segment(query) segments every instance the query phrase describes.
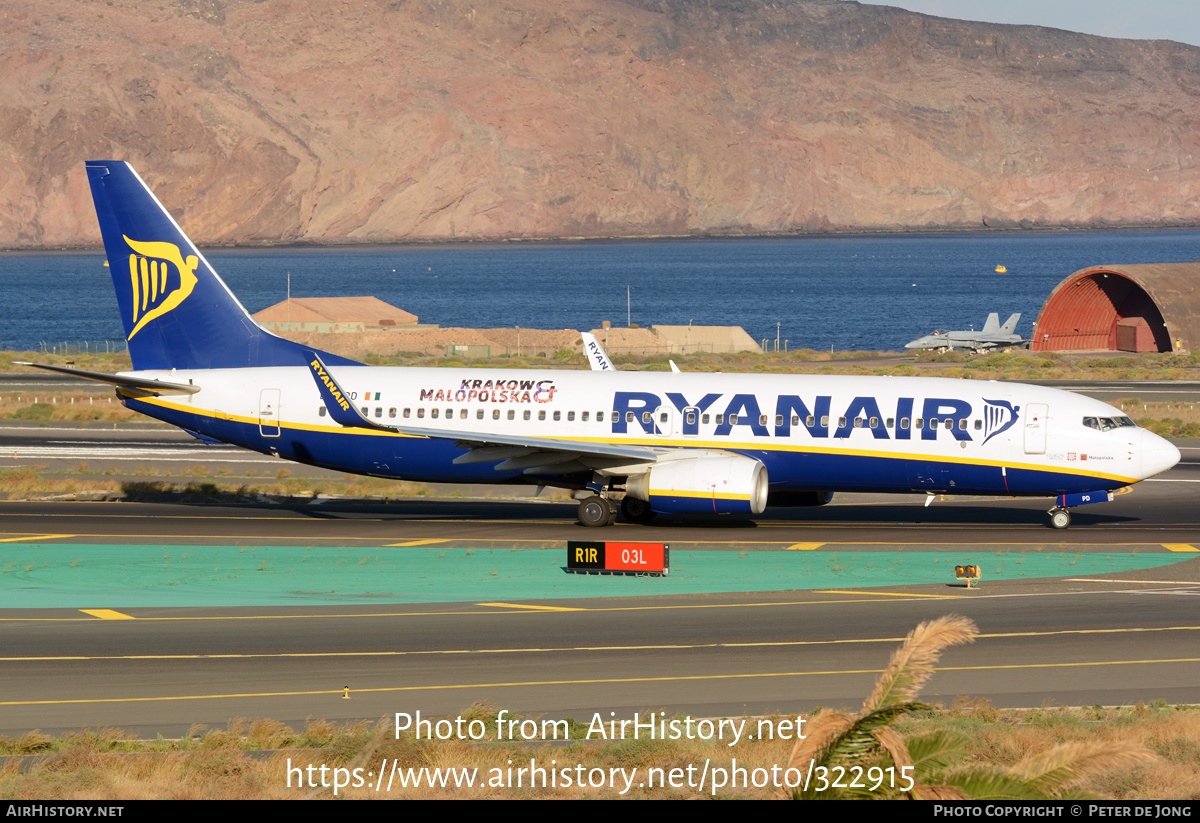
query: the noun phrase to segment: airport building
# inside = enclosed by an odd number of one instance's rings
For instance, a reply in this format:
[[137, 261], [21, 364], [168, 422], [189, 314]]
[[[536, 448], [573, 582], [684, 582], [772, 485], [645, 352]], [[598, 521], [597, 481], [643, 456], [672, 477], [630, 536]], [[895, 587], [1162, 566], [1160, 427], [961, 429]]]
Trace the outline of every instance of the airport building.
[[1146, 264], [1090, 267], [1076, 272], [1061, 282], [1050, 294], [1038, 315], [1030, 346], [1034, 351], [1077, 351], [1188, 352], [1200, 342], [1200, 264], [1195, 263]]
[[265, 329], [275, 332], [299, 332], [342, 333], [418, 326], [418, 317], [372, 296], [352, 297], [292, 298], [276, 304], [253, 315], [254, 320]]

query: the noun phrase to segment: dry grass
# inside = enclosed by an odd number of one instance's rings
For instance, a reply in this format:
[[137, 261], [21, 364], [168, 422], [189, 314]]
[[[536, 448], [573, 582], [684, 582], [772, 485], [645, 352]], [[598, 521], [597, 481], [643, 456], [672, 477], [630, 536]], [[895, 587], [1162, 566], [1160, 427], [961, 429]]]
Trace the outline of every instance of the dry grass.
[[[221, 730], [194, 729], [183, 741], [133, 741], [117, 730], [102, 729], [53, 740], [34, 731], [17, 740], [0, 738], [1, 753], [50, 755], [24, 774], [11, 767], [0, 776], [0, 796], [11, 799], [267, 799], [332, 798], [333, 790], [296, 786], [288, 787], [288, 767], [326, 766], [375, 771], [385, 761], [388, 767], [477, 769], [477, 781], [528, 765], [531, 759], [550, 769], [639, 769], [628, 798], [693, 798], [713, 796], [689, 787], [639, 787], [649, 768], [694, 770], [737, 767], [766, 769], [788, 762], [790, 741], [742, 741], [734, 746], [693, 740], [586, 742], [563, 746], [490, 740], [479, 743], [416, 740], [406, 732], [394, 739], [389, 721], [343, 727], [317, 720], [299, 733], [276, 721], [240, 719]], [[1101, 744], [1117, 755], [1131, 747], [1144, 746], [1162, 758], [1152, 765], [1125, 766], [1091, 775], [1079, 788], [1085, 793], [1120, 799], [1194, 799], [1200, 796], [1200, 709], [1142, 705], [1121, 709], [999, 710], [980, 700], [902, 720], [895, 728], [903, 737], [942, 730], [970, 738], [966, 763], [1009, 768], [1065, 745]], [[338, 798], [617, 798], [618, 792], [608, 788], [530, 787], [527, 778], [522, 787], [399, 789], [376, 793], [372, 785], [338, 790]], [[771, 788], [738, 787], [717, 792], [719, 798], [771, 797]], [[493, 728], [494, 708], [475, 706], [462, 711], [463, 718], [479, 718]], [[581, 738], [587, 726], [574, 724], [571, 739]]]

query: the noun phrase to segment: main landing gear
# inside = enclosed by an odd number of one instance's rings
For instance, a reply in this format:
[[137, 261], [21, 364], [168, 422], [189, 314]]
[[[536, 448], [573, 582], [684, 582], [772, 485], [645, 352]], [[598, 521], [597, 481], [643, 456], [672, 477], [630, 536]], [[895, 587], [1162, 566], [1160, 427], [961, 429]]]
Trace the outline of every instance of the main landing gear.
[[621, 502], [620, 509], [622, 517], [629, 522], [640, 524], [646, 524], [653, 520], [656, 514], [646, 501], [631, 497], [627, 494]]
[[1057, 530], [1063, 530], [1069, 528], [1071, 521], [1071, 515], [1067, 508], [1055, 507], [1048, 511], [1051, 527]]
[[608, 498], [597, 495], [589, 495], [580, 501], [578, 509], [578, 519], [584, 526], [595, 527], [601, 527], [611, 525], [615, 521], [617, 514], [617, 508], [614, 502]]

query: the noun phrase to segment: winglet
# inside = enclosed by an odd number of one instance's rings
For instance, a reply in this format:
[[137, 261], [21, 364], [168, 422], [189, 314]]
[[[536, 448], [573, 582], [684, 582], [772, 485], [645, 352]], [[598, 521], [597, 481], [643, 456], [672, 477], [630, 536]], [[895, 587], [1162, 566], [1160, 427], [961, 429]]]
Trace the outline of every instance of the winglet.
[[617, 371], [615, 367], [593, 334], [582, 331], [581, 335], [584, 345], [584, 351], [589, 360], [589, 364], [592, 370], [603, 371]]
[[362, 414], [353, 404], [348, 393], [344, 391], [328, 371], [320, 357], [315, 351], [309, 349], [304, 352], [306, 363], [316, 383], [324, 403], [334, 421], [345, 427], [354, 428], [363, 428], [395, 432], [395, 428], [373, 422]]

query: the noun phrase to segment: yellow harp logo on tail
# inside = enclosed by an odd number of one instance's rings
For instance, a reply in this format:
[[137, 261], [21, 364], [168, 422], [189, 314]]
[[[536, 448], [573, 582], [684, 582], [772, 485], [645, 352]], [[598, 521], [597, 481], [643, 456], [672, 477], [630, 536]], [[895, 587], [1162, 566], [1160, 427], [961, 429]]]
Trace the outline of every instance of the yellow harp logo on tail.
[[[129, 258], [130, 273], [132, 288], [132, 319], [135, 324], [127, 339], [131, 340], [147, 323], [173, 310], [189, 296], [198, 281], [194, 273], [199, 261], [195, 255], [189, 255], [184, 259], [178, 246], [170, 243], [157, 241], [145, 242], [135, 241], [123, 235], [125, 241], [134, 252]], [[172, 284], [170, 274], [171, 265], [178, 273], [178, 282]]]

